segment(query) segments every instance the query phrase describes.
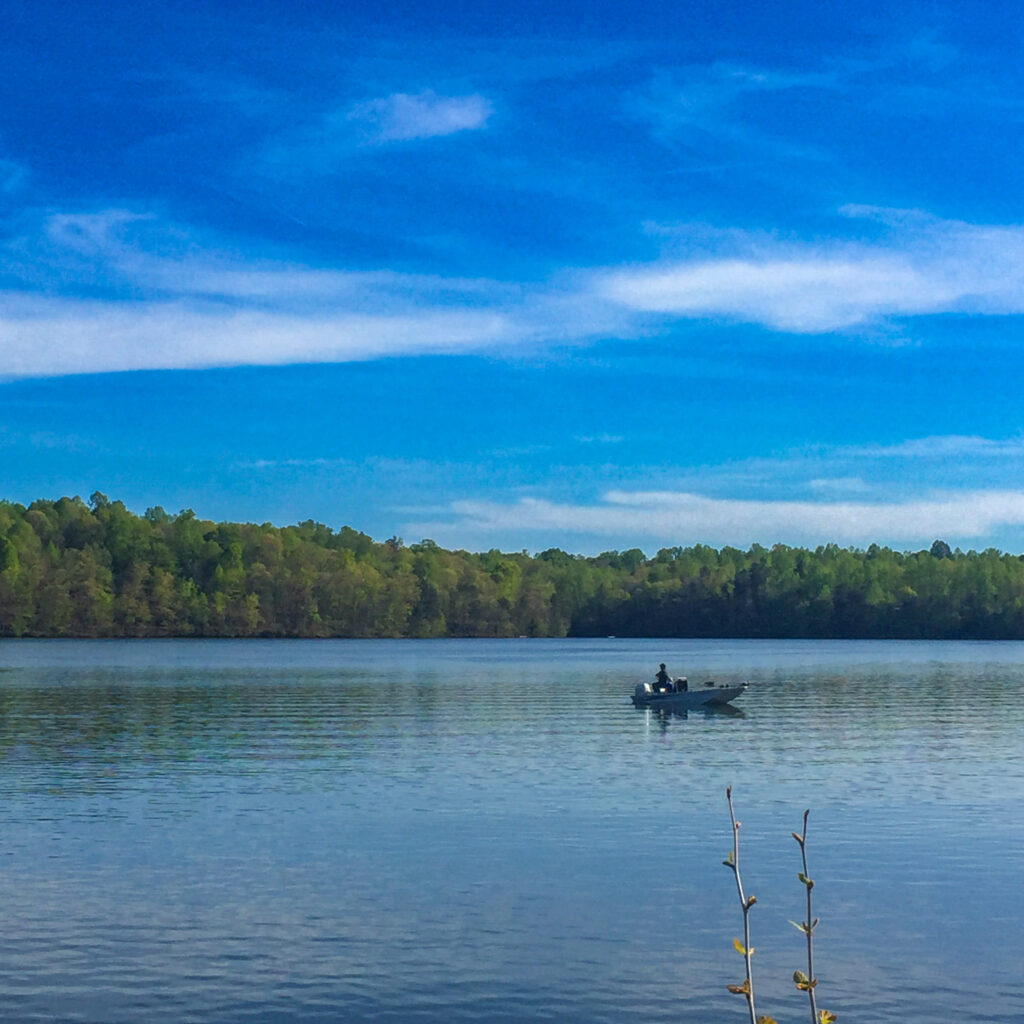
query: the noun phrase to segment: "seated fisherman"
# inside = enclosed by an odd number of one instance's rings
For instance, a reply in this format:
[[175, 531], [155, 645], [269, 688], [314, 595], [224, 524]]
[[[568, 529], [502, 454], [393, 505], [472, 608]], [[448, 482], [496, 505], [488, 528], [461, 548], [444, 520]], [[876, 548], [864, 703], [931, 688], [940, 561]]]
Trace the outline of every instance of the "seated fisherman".
[[666, 671], [665, 663], [661, 663], [658, 672], [655, 677], [655, 684], [654, 688], [655, 692], [672, 692], [672, 686], [670, 677]]

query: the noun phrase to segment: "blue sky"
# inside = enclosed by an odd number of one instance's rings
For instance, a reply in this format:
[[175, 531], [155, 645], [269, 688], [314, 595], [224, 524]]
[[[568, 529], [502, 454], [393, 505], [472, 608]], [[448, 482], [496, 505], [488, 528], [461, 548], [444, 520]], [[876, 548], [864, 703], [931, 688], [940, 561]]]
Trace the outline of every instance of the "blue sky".
[[10, 1], [0, 15], [0, 492], [13, 501], [101, 490], [136, 509], [193, 507], [202, 517], [284, 523], [307, 519], [464, 548], [599, 550], [707, 542], [927, 546], [937, 536], [961, 547], [1024, 550], [1024, 424], [1020, 395], [1024, 301], [1022, 20], [1010, 4], [500, 3], [64, 3]]

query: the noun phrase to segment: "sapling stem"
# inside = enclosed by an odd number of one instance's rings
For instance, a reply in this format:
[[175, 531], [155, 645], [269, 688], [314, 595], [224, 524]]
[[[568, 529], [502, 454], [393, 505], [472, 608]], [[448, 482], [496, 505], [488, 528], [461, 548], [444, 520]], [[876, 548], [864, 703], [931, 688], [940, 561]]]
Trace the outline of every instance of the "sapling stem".
[[731, 787], [727, 787], [726, 793], [732, 827], [733, 840], [731, 857], [724, 863], [733, 870], [743, 918], [744, 939], [741, 952], [745, 961], [746, 978], [743, 986], [730, 986], [730, 990], [744, 994], [748, 1005], [750, 1024], [757, 1024], [751, 962], [753, 952], [750, 942], [750, 924], [749, 917], [751, 908], [756, 901], [756, 897], [745, 895], [741, 877], [739, 861], [739, 836], [740, 822], [736, 820], [731, 794]]
[[807, 991], [812, 1024], [832, 1024], [837, 1016], [829, 1011], [817, 1010], [815, 993], [817, 982], [813, 967], [813, 934], [819, 920], [812, 916], [812, 891], [814, 887], [814, 881], [809, 875], [806, 845], [809, 810], [805, 810], [803, 817], [803, 825], [801, 834], [791, 833], [801, 849], [802, 869], [798, 876], [805, 888], [806, 902], [806, 920], [796, 926], [805, 934], [807, 950], [807, 974], [798, 971], [793, 975], [798, 989]]
[[[807, 975], [811, 982], [816, 981], [813, 966], [813, 932], [815, 923], [812, 917], [812, 895], [813, 883], [810, 879], [808, 868], [806, 845], [807, 828], [809, 813], [809, 808], [803, 814], [803, 826], [799, 841], [802, 859], [803, 875], [805, 879], [806, 903], [806, 915]], [[809, 1001], [812, 1024], [819, 1024], [815, 995], [815, 987], [812, 983], [807, 989]]]

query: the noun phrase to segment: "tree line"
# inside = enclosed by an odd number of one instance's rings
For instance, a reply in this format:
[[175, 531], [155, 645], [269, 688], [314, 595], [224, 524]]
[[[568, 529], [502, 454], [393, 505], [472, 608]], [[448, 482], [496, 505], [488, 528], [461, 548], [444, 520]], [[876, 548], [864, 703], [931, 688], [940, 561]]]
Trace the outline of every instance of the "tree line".
[[20, 504], [0, 501], [0, 637], [425, 637], [584, 636], [1024, 639], [1024, 557], [991, 550], [963, 552], [937, 540], [928, 551], [902, 552], [874, 545], [863, 550], [828, 544], [812, 550], [785, 546], [717, 549], [703, 545], [664, 548], [649, 558], [639, 548], [584, 557], [553, 548], [537, 553], [447, 551], [428, 539], [408, 546], [396, 537], [380, 543], [348, 526], [337, 530], [311, 520], [287, 527], [205, 521], [187, 509], [173, 516], [157, 506], [139, 516], [97, 492], [86, 502], [77, 497]]

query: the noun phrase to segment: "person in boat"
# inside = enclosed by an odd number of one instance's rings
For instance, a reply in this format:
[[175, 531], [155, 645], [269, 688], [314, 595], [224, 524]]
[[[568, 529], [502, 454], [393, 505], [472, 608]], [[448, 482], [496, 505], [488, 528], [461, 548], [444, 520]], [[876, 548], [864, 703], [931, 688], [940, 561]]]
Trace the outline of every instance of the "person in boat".
[[673, 688], [670, 677], [666, 671], [665, 663], [661, 663], [659, 669], [655, 677], [655, 683], [654, 688], [655, 692], [671, 692]]

